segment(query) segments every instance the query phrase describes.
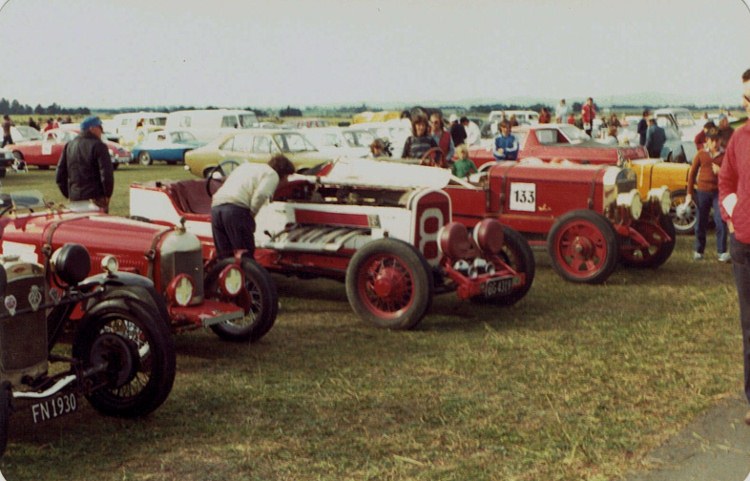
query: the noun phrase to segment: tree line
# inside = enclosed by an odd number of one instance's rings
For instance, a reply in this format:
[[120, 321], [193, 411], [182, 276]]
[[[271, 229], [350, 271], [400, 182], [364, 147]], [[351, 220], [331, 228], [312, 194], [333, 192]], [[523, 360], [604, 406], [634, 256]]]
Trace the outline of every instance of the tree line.
[[77, 107], [73, 108], [63, 107], [55, 103], [45, 107], [40, 104], [33, 108], [29, 105], [22, 104], [15, 99], [11, 101], [4, 98], [0, 98], [0, 114], [21, 115], [78, 115], [85, 116], [91, 113], [90, 109], [85, 107]]

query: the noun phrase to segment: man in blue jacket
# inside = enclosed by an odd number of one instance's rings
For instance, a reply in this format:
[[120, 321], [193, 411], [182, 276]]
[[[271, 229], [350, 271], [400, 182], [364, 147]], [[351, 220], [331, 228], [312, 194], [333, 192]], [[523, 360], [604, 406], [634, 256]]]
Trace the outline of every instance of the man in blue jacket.
[[493, 155], [497, 161], [504, 160], [515, 160], [517, 159], [519, 147], [517, 139], [511, 133], [511, 127], [509, 121], [501, 121], [498, 125], [499, 135], [495, 138]]

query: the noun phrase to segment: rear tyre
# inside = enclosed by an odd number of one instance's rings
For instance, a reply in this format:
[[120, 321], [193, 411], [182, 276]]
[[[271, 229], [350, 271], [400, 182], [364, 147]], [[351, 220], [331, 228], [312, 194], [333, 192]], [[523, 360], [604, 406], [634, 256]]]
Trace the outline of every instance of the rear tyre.
[[255, 342], [268, 333], [273, 326], [278, 313], [278, 296], [275, 284], [266, 270], [254, 261], [249, 259], [241, 259], [241, 267], [243, 272], [245, 288], [237, 297], [228, 298], [222, 294], [217, 284], [220, 272], [227, 266], [234, 263], [234, 259], [225, 259], [216, 263], [206, 278], [206, 297], [237, 304], [245, 310], [245, 315], [242, 319], [215, 324], [210, 327], [221, 339], [234, 342]]
[[138, 161], [141, 165], [146, 166], [152, 165], [153, 161], [151, 157], [149, 152], [145, 151], [141, 151], [138, 156]]
[[[686, 194], [686, 190], [678, 190], [671, 193], [671, 197], [672, 201], [669, 214], [677, 234], [693, 234], [697, 221], [697, 205], [694, 198], [683, 212], [681, 205], [685, 203]], [[678, 215], [678, 207], [680, 207], [680, 215]]]
[[369, 243], [355, 253], [347, 268], [345, 283], [347, 296], [352, 307], [359, 317], [375, 326], [388, 329], [403, 330], [414, 328], [422, 319], [431, 305], [434, 289], [433, 285], [434, 281], [428, 265], [421, 254], [412, 246], [401, 241], [393, 239], [380, 239]]
[[81, 322], [73, 343], [73, 356], [82, 361], [87, 369], [105, 363], [106, 369], [97, 380], [106, 383], [103, 387], [86, 395], [92, 406], [103, 414], [121, 417], [133, 417], [147, 415], [161, 405], [170, 393], [175, 378], [175, 351], [172, 337], [160, 315], [150, 305], [131, 299], [118, 298], [103, 301], [95, 305], [86, 314]]
[[616, 267], [619, 255], [618, 240], [614, 229], [608, 220], [600, 214], [589, 210], [575, 210], [565, 214], [557, 220], [550, 231], [547, 240], [547, 246], [553, 267], [561, 277], [571, 282], [596, 284], [604, 282], [612, 273]]

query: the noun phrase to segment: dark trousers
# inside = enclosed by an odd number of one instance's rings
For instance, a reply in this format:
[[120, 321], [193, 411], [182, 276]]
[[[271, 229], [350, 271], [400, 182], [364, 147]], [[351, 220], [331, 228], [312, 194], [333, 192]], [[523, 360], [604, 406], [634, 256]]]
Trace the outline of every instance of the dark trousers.
[[720, 254], [727, 251], [727, 227], [722, 219], [719, 207], [718, 192], [712, 192], [696, 190], [697, 219], [695, 229], [695, 251], [699, 253], [704, 253], [706, 242], [706, 237], [711, 209], [713, 208], [713, 217], [715, 225], [715, 229], [717, 245], [717, 252]]
[[13, 143], [12, 137], [9, 135], [4, 135], [3, 137], [2, 144], [0, 147], [5, 147], [5, 146]]
[[744, 391], [749, 403], [750, 401], [750, 245], [736, 240], [733, 233], [730, 237], [731, 254], [733, 265], [733, 270], [739, 301], [740, 320], [743, 340], [744, 382]]
[[233, 256], [235, 250], [243, 249], [247, 251], [243, 256], [253, 258], [255, 248], [254, 235], [256, 226], [254, 218], [249, 209], [232, 204], [223, 204], [211, 208], [211, 216], [212, 232], [218, 257], [223, 258]]

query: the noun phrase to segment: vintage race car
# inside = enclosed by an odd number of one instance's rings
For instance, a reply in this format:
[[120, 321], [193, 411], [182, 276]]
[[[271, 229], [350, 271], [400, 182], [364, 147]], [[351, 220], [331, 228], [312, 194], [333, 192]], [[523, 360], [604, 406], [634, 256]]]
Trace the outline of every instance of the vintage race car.
[[[78, 130], [60, 128], [47, 131], [42, 134], [42, 139], [8, 145], [6, 148], [12, 152], [16, 159], [24, 161], [27, 165], [36, 166], [40, 169], [48, 169], [57, 165], [65, 145], [78, 135]], [[131, 153], [117, 143], [106, 140], [105, 144], [107, 145], [114, 169], [120, 164], [128, 164], [131, 160]]]
[[[441, 188], [450, 176], [448, 170], [359, 159], [342, 159], [328, 165], [317, 175], [297, 175], [277, 190], [275, 199], [263, 207], [256, 217], [256, 260], [269, 271], [306, 278], [321, 276], [345, 281], [348, 300], [359, 316], [377, 326], [394, 329], [408, 329], [417, 325], [427, 312], [434, 294], [455, 291], [459, 298], [509, 305], [523, 298], [532, 285], [535, 269], [533, 254], [527, 242], [520, 234], [492, 219], [478, 223], [470, 233], [463, 224], [452, 222], [451, 200]], [[162, 181], [132, 184], [130, 188], [130, 214], [168, 225], [184, 217], [186, 228], [199, 236], [205, 245], [212, 246], [209, 192], [213, 192], [213, 175], [206, 180]]]
[[100, 263], [116, 261], [121, 272], [140, 274], [152, 280], [156, 289], [165, 299], [167, 313], [174, 332], [208, 326], [222, 339], [234, 341], [255, 341], [267, 333], [274, 324], [278, 308], [275, 287], [267, 272], [252, 261], [230, 259], [217, 261], [212, 250], [205, 250], [196, 236], [188, 232], [180, 225], [161, 226], [102, 213], [86, 202], [71, 203], [67, 208], [46, 203], [38, 192], [16, 192], [12, 220], [6, 224], [0, 244], [2, 254], [15, 255], [26, 261], [44, 264], [48, 263], [50, 253], [64, 244], [74, 242], [86, 246], [92, 258], [92, 273], [96, 271]]
[[602, 283], [612, 274], [618, 262], [635, 267], [658, 267], [670, 257], [675, 245], [675, 230], [668, 216], [671, 203], [669, 190], [664, 187], [650, 189], [644, 197], [638, 192], [636, 175], [632, 169], [609, 166], [591, 166], [572, 163], [547, 163], [537, 159], [527, 159], [520, 162], [499, 162], [471, 178], [472, 182], [454, 178], [443, 188], [451, 196], [454, 218], [470, 227], [488, 217], [498, 218], [502, 223], [526, 235], [532, 242], [545, 243], [555, 270], [566, 280], [585, 283]]

